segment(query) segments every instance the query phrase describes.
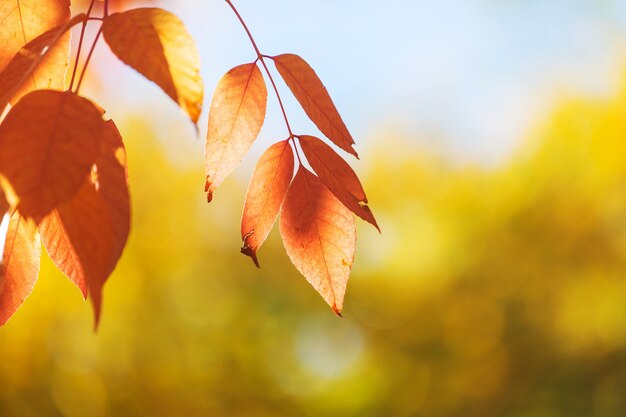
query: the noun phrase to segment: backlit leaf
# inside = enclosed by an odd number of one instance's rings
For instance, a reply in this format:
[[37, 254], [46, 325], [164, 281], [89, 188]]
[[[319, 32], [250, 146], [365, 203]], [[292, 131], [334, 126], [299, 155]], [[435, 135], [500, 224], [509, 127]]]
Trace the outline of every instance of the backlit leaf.
[[301, 146], [308, 161], [321, 180], [340, 201], [354, 213], [380, 230], [370, 209], [367, 205], [368, 201], [364, 190], [356, 174], [343, 158], [342, 158], [329, 146], [319, 139], [311, 136], [299, 136]]
[[103, 25], [103, 34], [107, 43], [118, 58], [161, 87], [189, 116], [193, 122], [197, 123], [201, 110], [203, 95], [203, 85], [200, 73], [200, 61], [195, 43], [181, 20], [171, 13], [158, 8], [139, 8], [120, 13], [114, 13], [105, 18]]
[[292, 262], [330, 306], [337, 315], [341, 315], [346, 287], [353, 262], [356, 244], [356, 232], [354, 216], [324, 185], [314, 174], [301, 166], [290, 187], [281, 211], [280, 232], [288, 255]]
[[9, 208], [10, 207], [3, 190], [0, 187], [0, 223], [7, 212]]
[[352, 148], [354, 141], [337, 110], [328, 92], [315, 72], [305, 60], [295, 54], [284, 54], [273, 58], [278, 71], [309, 117], [324, 135], [342, 149], [358, 158], [357, 152]]
[[59, 204], [74, 195], [82, 185], [93, 164], [98, 153], [105, 124], [102, 119], [102, 111], [89, 101], [72, 93], [47, 90], [39, 90], [30, 93], [22, 98], [11, 110], [0, 127], [0, 173], [7, 181], [12, 193], [19, 201], [18, 209], [26, 217], [33, 217], [37, 219], [49, 213]]
[[[44, 33], [56, 27], [66, 24], [70, 18], [70, 0], [1, 0], [0, 5], [0, 46], [0, 71], [4, 70], [22, 47]], [[59, 41], [49, 44], [51, 47], [45, 58], [34, 71], [28, 74], [21, 91], [14, 96], [14, 102], [26, 93], [35, 89], [63, 89], [65, 75], [68, 65], [69, 44], [70, 34], [64, 31]], [[31, 48], [28, 51], [41, 55], [35, 49]]]
[[[33, 89], [33, 75], [35, 71], [37, 77], [49, 70], [50, 79], [52, 87], [61, 88], [62, 84], [62, 76], [58, 69], [62, 62], [54, 55], [49, 55], [60, 49], [55, 46], [67, 41], [67, 32], [74, 25], [84, 20], [85, 15], [81, 14], [73, 18], [68, 22], [60, 25], [40, 35], [22, 47], [6, 66], [0, 72], [0, 112], [4, 109], [7, 103], [11, 102], [15, 103], [17, 99]], [[62, 65], [67, 65], [65, 60]]]
[[285, 198], [293, 175], [294, 165], [294, 155], [287, 139], [273, 145], [262, 155], [257, 164], [248, 189], [242, 219], [241, 231], [243, 243], [242, 252], [251, 257], [257, 266], [259, 266], [256, 253], [267, 237], [273, 225]]
[[41, 221], [40, 230], [45, 247], [54, 263], [79, 287], [85, 297], [89, 294], [93, 304], [97, 323], [100, 316], [102, 287], [117, 264], [127, 240], [130, 228], [130, 205], [127, 181], [125, 152], [121, 137], [113, 122], [108, 121], [92, 176], [86, 180], [79, 191]]
[[0, 325], [4, 325], [30, 294], [36, 282], [39, 270], [41, 250], [41, 245], [39, 235], [34, 224], [27, 222], [16, 210], [11, 216], [5, 241], [3, 256], [0, 266]]
[[262, 127], [266, 115], [267, 97], [267, 89], [262, 74], [255, 63], [238, 66], [231, 70], [220, 80], [213, 97], [209, 117], [206, 149], [205, 153], [206, 163], [208, 200], [211, 201], [213, 192], [239, 164], [257, 137]]

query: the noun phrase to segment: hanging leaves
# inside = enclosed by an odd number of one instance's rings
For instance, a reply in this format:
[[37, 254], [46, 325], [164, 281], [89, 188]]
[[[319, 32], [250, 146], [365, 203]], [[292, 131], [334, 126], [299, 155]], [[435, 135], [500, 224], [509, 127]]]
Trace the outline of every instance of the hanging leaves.
[[[43, 33], [57, 27], [61, 27], [70, 20], [70, 0], [3, 0], [0, 4], [0, 64], [0, 71], [4, 70], [22, 47], [36, 38]], [[23, 84], [24, 90], [15, 97], [16, 101], [21, 95], [36, 89], [63, 89], [65, 73], [68, 66], [69, 42], [70, 34], [63, 31], [61, 38], [49, 44], [49, 50], [38, 67], [28, 74]], [[34, 45], [26, 51], [41, 55], [36, 50]]]
[[22, 47], [10, 61], [0, 72], [0, 113], [9, 102], [15, 103], [19, 98], [28, 92], [34, 90], [33, 73], [37, 74], [36, 79], [47, 75], [51, 87], [58, 87], [62, 86], [65, 69], [67, 68], [67, 58], [63, 61], [58, 60], [56, 56], [48, 57], [53, 52], [59, 49], [55, 46], [67, 40], [67, 34], [70, 28], [76, 24], [84, 21], [86, 15], [82, 14], [40, 35]]
[[349, 209], [354, 213], [380, 230], [370, 209], [367, 205], [368, 201], [364, 190], [356, 174], [348, 164], [329, 146], [316, 137], [310, 136], [300, 136], [299, 138], [302, 149], [308, 161], [321, 180], [340, 201]]
[[3, 256], [0, 266], [0, 325], [4, 325], [30, 294], [36, 282], [39, 270], [39, 263], [41, 251], [41, 243], [35, 226], [26, 221], [16, 210], [11, 216], [5, 241]]
[[26, 217], [41, 218], [75, 194], [82, 185], [94, 162], [99, 149], [103, 131], [102, 111], [87, 100], [72, 93], [47, 90], [39, 90], [30, 93], [20, 100], [11, 110], [0, 127], [0, 174], [10, 183], [11, 191], [19, 201], [18, 209]]
[[102, 287], [117, 264], [127, 240], [130, 228], [130, 205], [125, 160], [125, 152], [121, 137], [113, 122], [108, 121], [92, 174], [75, 195], [43, 219], [40, 225], [40, 232], [47, 251], [54, 263], [78, 286], [85, 297], [89, 294], [93, 304], [97, 324], [100, 316]]
[[354, 258], [356, 242], [356, 231], [354, 218], [351, 212], [338, 200], [332, 194], [316, 176], [303, 167], [300, 167], [290, 187], [281, 212], [280, 231], [287, 253], [292, 262], [330, 306], [337, 315], [341, 315], [346, 287]]
[[262, 75], [255, 62], [239, 66], [229, 71], [220, 81], [213, 96], [209, 116], [206, 148], [205, 152], [207, 176], [206, 191], [210, 203], [214, 191], [239, 164], [252, 145], [259, 133], [265, 120], [267, 100], [267, 89]]
[[189, 116], [193, 122], [197, 123], [201, 111], [203, 96], [203, 85], [200, 73], [200, 61], [195, 43], [182, 22], [175, 15], [158, 8], [139, 8], [120, 13], [114, 13], [105, 18], [102, 28], [104, 37], [114, 54], [121, 60], [161, 87]]
[[262, 155], [257, 164], [248, 189], [242, 219], [241, 232], [243, 243], [241, 252], [251, 257], [255, 264], [259, 266], [256, 253], [267, 237], [277, 217], [293, 176], [294, 164], [293, 152], [287, 139], [273, 145]]
[[[109, 14], [109, 1], [99, 6], [91, 2], [87, 12], [70, 19], [69, 0], [6, 0], [0, 3], [0, 116], [10, 103], [13, 107], [0, 122], [0, 216], [9, 220], [0, 273], [0, 325], [6, 322], [32, 290], [39, 272], [40, 235], [52, 260], [93, 304], [96, 327], [100, 319], [103, 286], [120, 259], [129, 235], [131, 212], [124, 143], [113, 121], [103, 121], [104, 110], [77, 94], [101, 32], [116, 57], [155, 83], [183, 109], [197, 126], [204, 94], [196, 45], [181, 21], [174, 15], [159, 8], [142, 8]], [[279, 101], [289, 134], [288, 138], [269, 147], [258, 162], [248, 188], [241, 224], [242, 251], [258, 265], [257, 253], [280, 214], [280, 231], [292, 262], [339, 316], [354, 256], [356, 235], [353, 212], [377, 227], [362, 186], [352, 168], [324, 142], [311, 136], [298, 136], [292, 132], [282, 100], [266, 62], [242, 19], [230, 0], [226, 0], [245, 28], [255, 48], [256, 61], [233, 68], [220, 81], [212, 99], [205, 152], [206, 190], [210, 202], [214, 192], [241, 162], [260, 133], [266, 116], [268, 90], [259, 63], [265, 69]], [[297, 55], [287, 54], [273, 57], [277, 69], [309, 117], [331, 141], [356, 157], [352, 138], [321, 81], [309, 65]], [[70, 28], [83, 22], [70, 90], [79, 74], [76, 91], [64, 91], [64, 78], [68, 65]], [[100, 26], [79, 72], [81, 52], [89, 24]], [[305, 158], [319, 177], [304, 168]], [[295, 151], [299, 168], [293, 181]], [[305, 154], [298, 154], [298, 142]], [[102, 17], [93, 16], [99, 8]]]
[[342, 119], [325, 87], [315, 72], [305, 60], [295, 54], [284, 54], [273, 57], [276, 67], [285, 82], [310, 118], [325, 136], [342, 149], [358, 158], [358, 154], [353, 148], [354, 141]]

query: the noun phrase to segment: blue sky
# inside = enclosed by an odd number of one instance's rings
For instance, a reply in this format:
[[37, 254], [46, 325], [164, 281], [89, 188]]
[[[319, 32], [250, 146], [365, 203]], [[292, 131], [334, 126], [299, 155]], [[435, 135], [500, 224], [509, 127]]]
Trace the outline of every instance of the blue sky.
[[[427, 142], [462, 159], [490, 162], [501, 160], [511, 154], [529, 127], [546, 116], [555, 98], [564, 95], [608, 95], [621, 81], [626, 33], [626, 2], [581, 0], [390, 0], [384, 1], [362, 0], [270, 1], [234, 0], [265, 54], [295, 52], [308, 60], [324, 81], [362, 150], [384, 137], [383, 132], [402, 132], [406, 139]], [[210, 105], [210, 96], [221, 75], [235, 65], [254, 60], [254, 54], [242, 29], [223, 0], [182, 0], [157, 4], [176, 13], [185, 21], [200, 47], [207, 94], [205, 109]], [[114, 71], [119, 82], [133, 87], [132, 105], [163, 106], [155, 96], [159, 91], [130, 72]], [[278, 110], [272, 98], [268, 115], [268, 123], [262, 134], [266, 141], [279, 140], [285, 135]], [[316, 131], [294, 101], [287, 99], [289, 115], [300, 134]]]

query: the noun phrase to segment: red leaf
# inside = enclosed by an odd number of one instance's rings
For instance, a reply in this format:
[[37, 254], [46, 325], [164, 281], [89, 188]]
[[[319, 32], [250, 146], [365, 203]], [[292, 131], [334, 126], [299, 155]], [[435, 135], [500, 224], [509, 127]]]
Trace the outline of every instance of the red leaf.
[[354, 216], [324, 185], [316, 176], [301, 166], [290, 187], [281, 212], [280, 231], [288, 255], [296, 267], [331, 307], [337, 315], [341, 315], [346, 287], [353, 262], [356, 244], [356, 232]]
[[[20, 49], [43, 33], [68, 22], [70, 18], [70, 0], [1, 0], [0, 5], [0, 46], [0, 71], [4, 70]], [[14, 99], [15, 100], [30, 91], [37, 89], [63, 89], [65, 75], [68, 65], [69, 43], [70, 35], [63, 30], [64, 35], [61, 40], [52, 44], [43, 63], [33, 73], [29, 74], [23, 89]]]
[[300, 136], [299, 138], [302, 149], [313, 170], [317, 173], [320, 179], [343, 204], [354, 213], [380, 230], [374, 217], [369, 207], [367, 206], [368, 202], [365, 192], [356, 174], [343, 158], [342, 158], [329, 146], [316, 137], [310, 136]]
[[252, 258], [255, 264], [259, 266], [256, 253], [267, 237], [273, 225], [285, 198], [293, 175], [294, 165], [294, 157], [288, 139], [273, 145], [262, 155], [257, 164], [248, 189], [242, 219], [241, 231], [243, 243], [242, 252]]
[[266, 115], [267, 95], [267, 89], [262, 74], [255, 63], [238, 66], [231, 70], [220, 80], [213, 97], [209, 117], [206, 150], [206, 163], [208, 200], [211, 201], [213, 192], [239, 164], [257, 137], [262, 127]]
[[124, 144], [114, 122], [108, 121], [92, 177], [85, 181], [80, 191], [43, 219], [40, 225], [40, 232], [46, 248], [52, 260], [81, 290], [84, 296], [89, 292], [94, 308], [97, 325], [100, 316], [102, 287], [117, 264], [127, 240], [130, 228], [130, 205], [126, 169]]
[[354, 141], [337, 110], [328, 92], [315, 72], [303, 58], [293, 54], [284, 54], [273, 58], [278, 71], [309, 117], [325, 136], [342, 149], [358, 158], [358, 154], [353, 148]]
[[[14, 103], [28, 92], [34, 90], [35, 84], [32, 80], [40, 80], [36, 83], [36, 87], [48, 86], [60, 89], [63, 85], [63, 79], [67, 65], [67, 59], [69, 36], [68, 30], [76, 24], [84, 20], [85, 15], [81, 14], [62, 24], [40, 35], [22, 47], [0, 72], [0, 113], [10, 101]], [[63, 51], [64, 55], [62, 60], [57, 56]], [[46, 77], [47, 82], [41, 81], [42, 77]]]
[[102, 26], [104, 38], [111, 49], [118, 58], [154, 82], [186, 112], [194, 123], [197, 123], [201, 110], [204, 90], [200, 72], [200, 61], [195, 43], [182, 21], [175, 15], [159, 8], [138, 8], [119, 13], [114, 13], [105, 18]]
[[89, 101], [72, 93], [47, 90], [37, 90], [23, 97], [9, 113], [0, 127], [0, 174], [6, 178], [13, 193], [19, 200], [18, 210], [26, 217], [33, 217], [37, 220], [50, 212], [59, 204], [74, 195], [82, 185], [94, 162], [98, 151], [105, 124], [102, 119], [102, 111]]
[[5, 242], [2, 262], [0, 268], [0, 325], [4, 325], [30, 294], [37, 280], [41, 251], [41, 245], [38, 233], [34, 224], [29, 224], [16, 210], [11, 217]]

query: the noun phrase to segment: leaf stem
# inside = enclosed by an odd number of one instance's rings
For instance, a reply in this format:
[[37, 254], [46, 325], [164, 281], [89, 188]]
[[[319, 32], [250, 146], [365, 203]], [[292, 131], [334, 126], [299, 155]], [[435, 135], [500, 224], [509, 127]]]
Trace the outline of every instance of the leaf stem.
[[82, 84], [86, 71], [91, 59], [94, 52], [95, 48], [102, 33], [102, 26], [101, 26], [98, 31], [89, 52], [81, 73], [76, 89], [76, 93], [77, 95]]
[[73, 87], [76, 75], [80, 57], [86, 29], [88, 22], [90, 19], [90, 15], [93, 9], [96, 0], [91, 0], [90, 4], [86, 13], [86, 17], [82, 24], [79, 42], [71, 80], [70, 84], [69, 91], [71, 91]]
[[263, 55], [260, 51], [248, 27], [240, 14], [234, 5], [231, 0], [225, 0], [226, 2], [231, 8], [242, 25], [248, 36], [257, 55], [257, 60], [259, 60], [264, 68], [264, 69], [267, 74], [276, 96], [289, 134], [289, 139], [293, 141], [295, 136], [292, 131], [280, 94], [272, 75], [264, 59], [268, 55]]

